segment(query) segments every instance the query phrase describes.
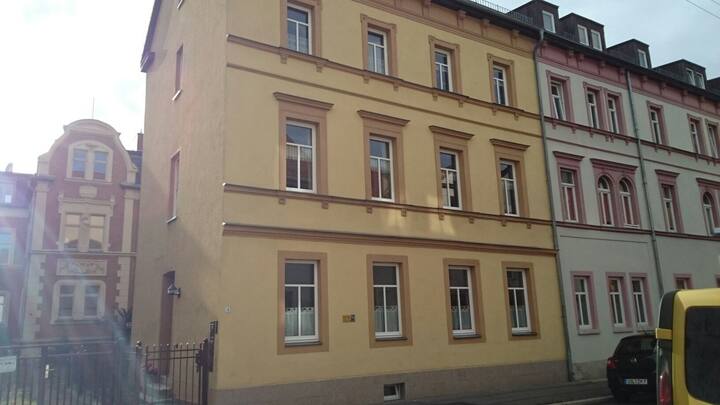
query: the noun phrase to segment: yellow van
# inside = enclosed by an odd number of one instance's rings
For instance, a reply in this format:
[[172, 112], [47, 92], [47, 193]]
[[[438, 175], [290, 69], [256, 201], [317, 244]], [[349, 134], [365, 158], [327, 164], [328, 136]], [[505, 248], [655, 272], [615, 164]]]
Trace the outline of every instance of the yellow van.
[[720, 404], [720, 289], [710, 289], [673, 291], [664, 295], [661, 301], [658, 327], [656, 331], [657, 347], [657, 403], [661, 405]]

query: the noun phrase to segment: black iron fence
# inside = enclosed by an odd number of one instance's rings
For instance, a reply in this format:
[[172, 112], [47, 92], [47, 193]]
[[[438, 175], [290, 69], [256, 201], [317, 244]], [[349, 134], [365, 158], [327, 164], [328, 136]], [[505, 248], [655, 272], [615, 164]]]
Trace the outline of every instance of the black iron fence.
[[94, 405], [117, 404], [191, 404], [206, 405], [208, 401], [209, 375], [213, 368], [214, 354], [214, 339], [218, 324], [212, 323], [210, 336], [199, 343], [143, 346], [140, 342], [134, 348], [119, 342], [106, 341], [57, 344], [0, 346], [0, 405], [67, 405], [83, 404]]

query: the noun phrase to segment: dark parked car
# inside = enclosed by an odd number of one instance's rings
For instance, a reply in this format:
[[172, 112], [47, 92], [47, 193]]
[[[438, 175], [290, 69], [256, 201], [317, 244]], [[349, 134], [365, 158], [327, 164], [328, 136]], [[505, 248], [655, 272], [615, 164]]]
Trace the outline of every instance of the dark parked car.
[[621, 401], [626, 401], [634, 394], [639, 393], [655, 395], [656, 387], [656, 363], [655, 358], [656, 340], [654, 335], [633, 335], [621, 339], [612, 357], [607, 359], [607, 379], [609, 387], [616, 400]]

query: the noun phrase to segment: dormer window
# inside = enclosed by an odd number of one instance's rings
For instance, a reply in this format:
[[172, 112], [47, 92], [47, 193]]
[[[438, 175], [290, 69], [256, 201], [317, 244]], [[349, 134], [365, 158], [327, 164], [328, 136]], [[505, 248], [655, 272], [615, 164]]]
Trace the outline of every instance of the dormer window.
[[648, 64], [647, 55], [643, 50], [638, 50], [638, 55], [639, 65], [644, 68], [648, 68]]
[[688, 81], [691, 85], [695, 85], [695, 75], [694, 71], [690, 69], [686, 69]]
[[543, 27], [546, 31], [554, 33], [556, 32], [555, 27], [554, 19], [554, 15], [551, 13], [546, 11], [542, 11], [543, 25]]
[[588, 46], [590, 45], [589, 40], [587, 28], [581, 25], [578, 25], [578, 39], [581, 44]]
[[603, 49], [602, 38], [601, 34], [597, 31], [591, 29], [592, 46], [594, 49], [602, 51]]
[[705, 88], [704, 76], [700, 73], [696, 73], [695, 80], [697, 86], [703, 89]]
[[111, 177], [112, 155], [111, 151], [104, 145], [92, 142], [81, 142], [70, 147], [69, 152], [67, 172], [67, 177], [86, 180], [106, 181], [110, 181]]

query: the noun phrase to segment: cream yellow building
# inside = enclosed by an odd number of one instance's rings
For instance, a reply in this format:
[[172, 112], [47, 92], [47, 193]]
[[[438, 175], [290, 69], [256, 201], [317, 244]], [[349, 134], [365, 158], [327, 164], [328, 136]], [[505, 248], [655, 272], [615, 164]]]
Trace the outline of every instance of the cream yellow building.
[[[215, 369], [212, 374], [212, 403], [356, 403], [361, 404], [559, 382], [566, 380], [563, 327], [551, 227], [532, 56], [535, 31], [510, 17], [466, 1], [394, 0], [156, 0], [141, 65], [147, 74], [146, 134], [135, 303], [134, 336], [146, 342], [180, 342], [205, 336], [208, 322], [219, 320]], [[178, 298], [165, 294], [171, 282], [183, 292]]]

